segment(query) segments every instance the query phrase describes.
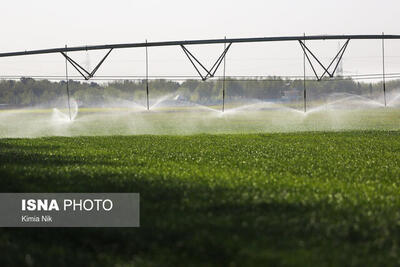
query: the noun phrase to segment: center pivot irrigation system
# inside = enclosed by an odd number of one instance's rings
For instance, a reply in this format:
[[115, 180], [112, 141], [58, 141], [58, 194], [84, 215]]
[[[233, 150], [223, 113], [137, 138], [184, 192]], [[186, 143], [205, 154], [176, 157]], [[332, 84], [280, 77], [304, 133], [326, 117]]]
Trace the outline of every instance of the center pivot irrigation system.
[[[224, 112], [225, 106], [225, 83], [226, 79], [225, 75], [226, 55], [233, 43], [279, 42], [288, 41], [295, 41], [299, 43], [303, 51], [303, 67], [304, 71], [303, 82], [304, 113], [307, 111], [306, 65], [306, 59], [311, 67], [317, 81], [321, 81], [327, 74], [332, 79], [351, 40], [382, 40], [382, 64], [383, 68], [382, 72], [384, 103], [385, 107], [387, 105], [386, 100], [385, 65], [385, 50], [384, 41], [387, 39], [400, 39], [400, 35], [320, 35], [306, 36], [305, 34], [301, 36], [268, 37], [248, 38], [215, 39], [153, 42], [135, 43], [70, 47], [46, 49], [4, 53], [0, 53], [0, 57], [8, 57], [45, 54], [59, 53], [65, 58], [66, 66], [66, 85], [68, 100], [69, 113], [71, 119], [68, 67], [68, 62], [74, 67], [85, 80], [91, 80], [109, 55], [114, 49], [131, 48], [145, 48], [146, 56], [146, 94], [147, 110], [149, 110], [149, 90], [148, 59], [148, 47], [180, 46], [202, 80], [205, 81], [214, 77], [218, 69], [223, 61], [223, 74], [222, 78], [223, 82], [222, 91], [222, 112]], [[345, 40], [345, 42], [328, 66], [325, 66], [310, 49], [306, 45], [306, 41], [312, 41], [315, 40]], [[213, 65], [211, 69], [206, 68], [189, 50], [186, 46], [193, 45], [205, 45], [208, 44], [224, 44], [224, 49], [222, 53]], [[109, 50], [92, 71], [90, 72], [83, 67], [66, 54], [69, 52], [86, 51], [91, 50]], [[317, 72], [311, 58], [325, 71], [319, 76]]]

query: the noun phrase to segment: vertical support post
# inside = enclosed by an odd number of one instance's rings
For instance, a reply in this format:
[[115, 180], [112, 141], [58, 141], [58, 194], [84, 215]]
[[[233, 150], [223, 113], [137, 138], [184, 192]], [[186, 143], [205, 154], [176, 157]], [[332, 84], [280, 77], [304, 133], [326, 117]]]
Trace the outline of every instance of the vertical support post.
[[149, 110], [149, 90], [148, 73], [148, 54], [147, 39], [146, 40], [146, 98], [147, 106], [147, 110]]
[[[67, 91], [68, 107], [69, 115], [69, 119], [72, 120], [71, 113], [70, 98], [69, 85], [68, 68], [68, 63], [67, 58], [65, 58], [66, 74], [66, 87]], [[65, 45], [66, 50], [67, 49], [67, 45]], [[67, 51], [65, 51], [65, 54], [67, 54]]]
[[[225, 108], [225, 94], [226, 86], [225, 81], [226, 83], [226, 76], [225, 78], [226, 72], [226, 54], [224, 57], [223, 75], [223, 83], [222, 100], [222, 112], [224, 112]], [[226, 37], [225, 35], [224, 50], [225, 51], [226, 49]]]
[[385, 108], [387, 106], [386, 93], [386, 89], [385, 72], [385, 54], [384, 33], [382, 33], [383, 38], [382, 39], [382, 60], [383, 74], [382, 79], [383, 77], [383, 90], [384, 100], [384, 104]]
[[[304, 49], [303, 60], [303, 98], [304, 114], [307, 110], [306, 101], [307, 97], [306, 86], [306, 52]], [[303, 42], [305, 45], [305, 32], [304, 34], [304, 38]]]

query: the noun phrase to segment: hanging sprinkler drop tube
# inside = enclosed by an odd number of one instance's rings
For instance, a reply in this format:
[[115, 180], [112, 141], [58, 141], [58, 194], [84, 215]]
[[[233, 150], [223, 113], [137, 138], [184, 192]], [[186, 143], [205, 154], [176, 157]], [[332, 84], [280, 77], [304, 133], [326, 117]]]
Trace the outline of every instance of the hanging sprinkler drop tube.
[[385, 108], [387, 106], [386, 93], [386, 85], [385, 68], [385, 52], [384, 33], [382, 33], [382, 64], [383, 70], [382, 74], [383, 82], [383, 88], [384, 104]]
[[[71, 113], [70, 98], [69, 85], [68, 68], [68, 61], [66, 57], [65, 61], [66, 71], [66, 81], [67, 97], [68, 104], [69, 118], [71, 122], [72, 120]], [[65, 45], [66, 50], [67, 49], [67, 45]], [[65, 53], [67, 53], [66, 51]]]
[[[304, 49], [303, 60], [303, 96], [304, 112], [305, 114], [307, 110], [306, 101], [306, 96], [307, 98], [306, 91], [306, 52]], [[303, 41], [305, 45], [305, 32], [304, 34], [304, 39]]]
[[[224, 112], [225, 108], [225, 96], [226, 84], [225, 86], [226, 79], [225, 74], [226, 76], [226, 54], [224, 57], [223, 75], [223, 84], [222, 99], [223, 103], [222, 101], [222, 112]], [[224, 44], [224, 52], [226, 52], [226, 42]], [[226, 36], [225, 35], [225, 39], [226, 41]]]
[[[146, 75], [146, 99], [147, 105], [147, 109], [148, 111], [150, 107], [149, 106], [149, 90], [148, 73], [148, 49], [147, 45], [146, 46]], [[146, 44], [147, 44], [147, 39], [146, 40]]]

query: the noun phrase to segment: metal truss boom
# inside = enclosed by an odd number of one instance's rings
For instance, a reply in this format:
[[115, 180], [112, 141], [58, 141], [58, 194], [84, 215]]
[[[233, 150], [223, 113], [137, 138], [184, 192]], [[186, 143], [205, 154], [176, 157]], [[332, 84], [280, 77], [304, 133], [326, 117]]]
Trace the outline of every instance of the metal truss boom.
[[91, 72], [88, 71], [71, 58], [65, 53], [67, 52], [60, 52], [66, 59], [81, 75], [85, 80], [89, 80], [90, 78], [94, 77], [94, 75], [98, 70], [105, 60], [109, 55], [112, 51], [113, 50], [112, 47], [109, 51], [98, 64]]
[[301, 40], [305, 41], [314, 40], [370, 40], [393, 39], [400, 39], [400, 35], [312, 35], [310, 36], [294, 36], [272, 37], [241, 38], [219, 39], [193, 40], [175, 41], [132, 43], [118, 44], [100, 45], [56, 48], [36, 50], [13, 52], [0, 53], [0, 57], [6, 57], [30, 55], [46, 54], [66, 52], [86, 51], [93, 50], [116, 49], [128, 48], [149, 47], [176, 46], [187, 45], [215, 44], [234, 43], [243, 43], [266, 42], [289, 41], [297, 41]]
[[[306, 45], [305, 43], [300, 40], [299, 41], [300, 44], [303, 50], [304, 54], [308, 61], [318, 81], [322, 80], [322, 79], [327, 73], [331, 78], [335, 76], [334, 75], [337, 69], [349, 43], [350, 39], [348, 39], [336, 55], [332, 60], [328, 66], [329, 67], [325, 67], [321, 62], [315, 55]], [[320, 76], [318, 75], [312, 62], [308, 54], [308, 52], [312, 56], [323, 69], [324, 71], [322, 75]], [[337, 59], [337, 62], [332, 72], [329, 71], [329, 70], [333, 64]]]
[[[400, 39], [400, 35], [386, 35], [382, 33], [382, 35], [330, 35], [292, 36], [270, 37], [245, 38], [215, 39], [174, 41], [154, 42], [133, 43], [102, 45], [67, 47], [25, 51], [0, 53], [0, 58], [7, 57], [60, 53], [66, 58], [66, 83], [68, 98], [69, 117], [72, 119], [71, 115], [68, 68], [68, 62], [74, 67], [85, 80], [91, 79], [102, 65], [113, 49], [132, 48], [138, 48], [142, 47], [146, 48], [146, 93], [147, 109], [150, 110], [149, 100], [148, 47], [180, 46], [203, 81], [213, 77], [223, 62], [222, 106], [222, 112], [224, 112], [225, 106], [225, 82], [226, 54], [233, 43], [277, 42], [290, 41], [298, 41], [303, 51], [303, 90], [304, 112], [308, 111], [307, 110], [306, 65], [305, 61], [308, 61], [318, 81], [322, 80], [327, 73], [332, 79], [336, 71], [351, 39], [352, 40], [382, 40], [382, 45], [383, 85], [384, 103], [386, 107], [385, 58], [385, 52], [384, 41], [388, 39]], [[317, 40], [346, 40], [344, 44], [327, 67], [326, 67], [306, 45], [306, 41], [315, 41]], [[205, 45], [207, 44], [224, 44], [224, 49], [222, 53], [210, 69], [208, 69], [190, 52], [186, 46], [193, 45]], [[95, 68], [90, 72], [84, 68], [66, 54], [70, 52], [100, 50], [105, 50], [109, 50]], [[324, 71], [322, 75], [318, 75], [309, 55], [315, 60]], [[334, 65], [333, 70], [329, 69]], [[333, 64], [336, 60], [336, 65]]]
[[[224, 60], [228, 51], [232, 44], [231, 42], [226, 48], [226, 42], [224, 45], [224, 50], [214, 64], [211, 69], [207, 69], [187, 48], [183, 45], [181, 45], [182, 48], [187, 57], [192, 64], [203, 81], [207, 80], [208, 78], [213, 77], [221, 64]], [[206, 73], [204, 76], [196, 65], [196, 62]]]

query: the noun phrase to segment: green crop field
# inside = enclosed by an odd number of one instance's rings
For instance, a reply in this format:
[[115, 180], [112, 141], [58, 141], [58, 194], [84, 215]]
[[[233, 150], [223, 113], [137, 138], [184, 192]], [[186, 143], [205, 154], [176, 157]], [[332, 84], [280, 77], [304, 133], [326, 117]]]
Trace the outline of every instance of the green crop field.
[[[139, 192], [141, 200], [141, 228], [14, 229], [0, 228], [0, 266], [18, 265], [87, 266], [118, 265], [123, 266], [350, 266], [399, 266], [400, 259], [400, 131], [369, 131], [313, 132], [220, 135], [158, 136], [139, 135], [134, 136], [51, 137], [28, 139], [0, 139], [0, 187], [2, 192]], [[398, 118], [393, 114], [393, 128], [398, 127]]]

